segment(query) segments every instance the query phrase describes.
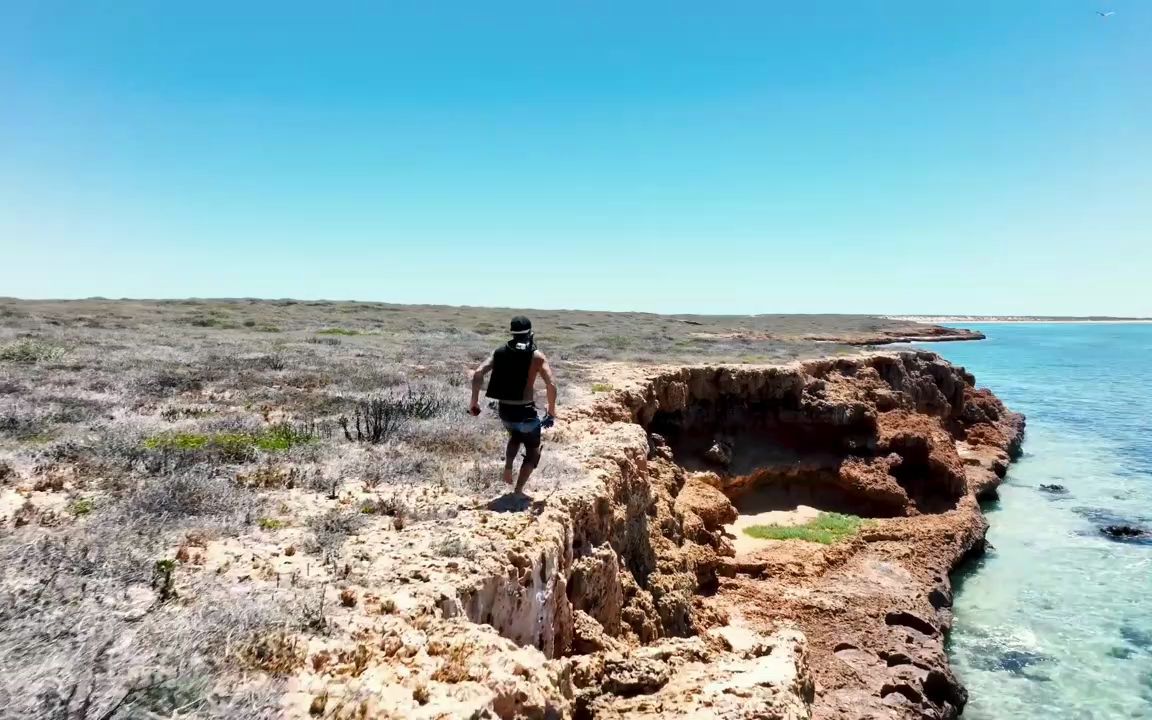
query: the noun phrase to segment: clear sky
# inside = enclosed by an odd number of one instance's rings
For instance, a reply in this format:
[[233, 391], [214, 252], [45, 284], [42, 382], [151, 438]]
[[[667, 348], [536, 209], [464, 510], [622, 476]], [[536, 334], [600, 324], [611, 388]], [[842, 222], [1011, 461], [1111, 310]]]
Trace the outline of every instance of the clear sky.
[[849, 0], [716, 2], [567, 0], [364, 2], [0, 0], [0, 294], [27, 297], [284, 297], [682, 312], [787, 312], [1152, 314], [1152, 4], [1141, 0]]

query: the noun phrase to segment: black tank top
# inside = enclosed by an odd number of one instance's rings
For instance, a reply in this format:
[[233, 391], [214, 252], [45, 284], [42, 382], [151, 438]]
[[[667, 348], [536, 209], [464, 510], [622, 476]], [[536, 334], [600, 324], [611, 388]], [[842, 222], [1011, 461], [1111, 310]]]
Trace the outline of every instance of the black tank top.
[[510, 343], [499, 348], [494, 352], [492, 372], [486, 393], [486, 397], [507, 402], [524, 402], [528, 378], [535, 352], [534, 347], [530, 344], [524, 349], [520, 349]]

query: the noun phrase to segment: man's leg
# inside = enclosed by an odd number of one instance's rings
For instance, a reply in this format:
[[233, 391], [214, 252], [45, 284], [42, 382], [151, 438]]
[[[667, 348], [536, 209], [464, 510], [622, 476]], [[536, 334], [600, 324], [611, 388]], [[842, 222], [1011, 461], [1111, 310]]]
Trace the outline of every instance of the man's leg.
[[532, 473], [537, 466], [541, 456], [541, 432], [539, 426], [534, 432], [524, 437], [525, 455], [521, 465], [515, 489], [516, 494], [521, 493]]
[[505, 465], [503, 473], [503, 479], [506, 484], [511, 484], [513, 481], [513, 468], [515, 459], [519, 451], [521, 444], [521, 440], [518, 432], [510, 429], [505, 456]]

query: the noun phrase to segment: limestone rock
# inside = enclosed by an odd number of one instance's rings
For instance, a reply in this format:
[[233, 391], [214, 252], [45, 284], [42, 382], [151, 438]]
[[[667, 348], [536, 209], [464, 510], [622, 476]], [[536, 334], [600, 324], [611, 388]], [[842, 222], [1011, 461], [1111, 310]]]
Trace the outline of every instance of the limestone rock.
[[807, 667], [807, 652], [803, 636], [793, 631], [783, 631], [767, 640], [767, 652], [753, 657], [729, 656], [709, 662], [689, 662], [682, 665], [658, 688], [640, 697], [601, 697], [594, 706], [596, 718], [609, 719], [658, 719], [680, 718], [696, 720], [750, 720], [775, 717], [781, 720], [808, 720], [811, 716], [811, 704], [814, 694], [814, 684]]
[[675, 501], [676, 510], [682, 513], [691, 512], [700, 518], [708, 531], [714, 531], [722, 526], [735, 520], [738, 513], [726, 495], [716, 488], [695, 478], [688, 478]]

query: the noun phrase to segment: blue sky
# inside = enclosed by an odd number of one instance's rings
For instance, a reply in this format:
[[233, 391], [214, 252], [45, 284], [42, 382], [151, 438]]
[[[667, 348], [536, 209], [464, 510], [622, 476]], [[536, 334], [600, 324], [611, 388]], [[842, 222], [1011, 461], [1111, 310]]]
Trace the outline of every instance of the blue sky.
[[258, 296], [684, 312], [788, 312], [1152, 314], [1152, 4], [1130, 0], [743, 2], [378, 2], [73, 2], [1, 0], [0, 28], [0, 295], [55, 297]]

